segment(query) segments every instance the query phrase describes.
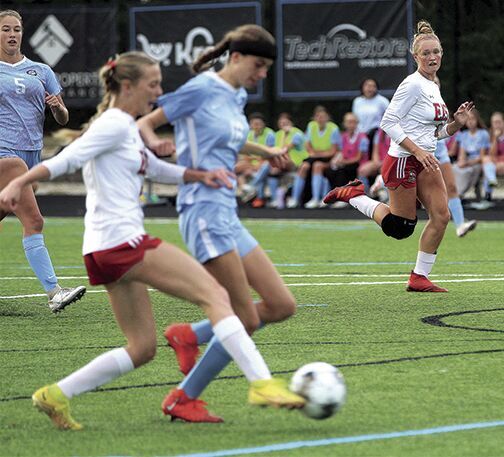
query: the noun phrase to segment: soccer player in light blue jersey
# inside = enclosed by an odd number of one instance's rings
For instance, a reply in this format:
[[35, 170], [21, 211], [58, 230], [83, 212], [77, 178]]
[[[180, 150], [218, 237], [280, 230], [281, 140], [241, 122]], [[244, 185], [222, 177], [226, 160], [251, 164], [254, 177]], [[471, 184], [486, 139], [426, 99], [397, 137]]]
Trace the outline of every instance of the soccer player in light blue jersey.
[[[53, 71], [45, 64], [33, 62], [21, 53], [21, 46], [23, 31], [22, 18], [15, 10], [5, 10], [0, 12], [0, 191], [12, 180], [40, 162], [43, 143], [43, 128], [46, 104], [50, 109], [58, 124], [65, 125], [68, 121], [68, 112], [60, 95], [61, 87]], [[85, 287], [65, 288], [60, 287], [44, 241], [42, 231], [44, 222], [31, 187], [25, 187], [18, 207], [15, 212], [23, 227], [23, 247], [31, 267], [47, 293], [51, 312], [58, 312], [71, 303], [81, 298], [86, 291]], [[0, 209], [0, 221], [8, 214]]]
[[[282, 166], [278, 159], [287, 157], [283, 149], [246, 142], [248, 126], [243, 110], [247, 100], [246, 88], [251, 88], [264, 78], [276, 55], [274, 38], [259, 25], [243, 25], [227, 33], [221, 41], [201, 55], [193, 64], [193, 70], [199, 74], [174, 92], [160, 97], [159, 108], [139, 121], [141, 132], [149, 147], [157, 151], [162, 149], [162, 142], [153, 131], [167, 122], [174, 123], [178, 164], [206, 170], [223, 167], [232, 172], [239, 153], [260, 155], [275, 162], [273, 165]], [[228, 291], [234, 310], [251, 334], [263, 323], [281, 321], [295, 313], [296, 301], [264, 251], [240, 221], [237, 215], [236, 189], [208, 189], [195, 184], [183, 185], [179, 189], [177, 205], [180, 214], [179, 225], [184, 241], [191, 252]], [[209, 413], [198, 398], [206, 386], [231, 360], [214, 336], [209, 321], [205, 320], [192, 325], [182, 324], [168, 327], [165, 333], [169, 343], [176, 352], [181, 371], [188, 375], [179, 387], [168, 394], [162, 405], [165, 414], [191, 422], [219, 422], [223, 419]], [[207, 71], [225, 51], [229, 51], [229, 59], [219, 72]], [[250, 390], [249, 403], [261, 405], [264, 401], [261, 392]], [[209, 342], [206, 351], [195, 366], [198, 345]], [[260, 295], [260, 302], [254, 305], [250, 286]], [[283, 390], [279, 390], [284, 396], [286, 389], [284, 383], [279, 383]]]

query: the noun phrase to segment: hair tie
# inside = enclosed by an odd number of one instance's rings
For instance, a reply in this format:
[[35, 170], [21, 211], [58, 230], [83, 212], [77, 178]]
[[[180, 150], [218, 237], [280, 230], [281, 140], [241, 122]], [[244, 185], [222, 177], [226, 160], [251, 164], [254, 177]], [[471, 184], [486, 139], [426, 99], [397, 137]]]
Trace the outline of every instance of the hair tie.
[[111, 70], [112, 70], [116, 67], [117, 63], [117, 61], [110, 57], [106, 63], [106, 67]]

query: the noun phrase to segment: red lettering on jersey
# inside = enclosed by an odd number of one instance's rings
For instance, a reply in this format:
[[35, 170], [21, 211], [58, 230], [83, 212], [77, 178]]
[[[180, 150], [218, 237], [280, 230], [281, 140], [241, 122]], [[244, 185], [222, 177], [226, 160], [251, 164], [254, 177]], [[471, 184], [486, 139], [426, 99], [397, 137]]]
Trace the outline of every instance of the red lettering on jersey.
[[434, 121], [444, 121], [448, 120], [448, 110], [445, 104], [433, 103], [435, 113], [434, 117]]
[[443, 116], [443, 120], [448, 120], [449, 116], [449, 114], [447, 106], [444, 103], [442, 106]]
[[140, 168], [138, 172], [138, 174], [143, 175], [145, 175], [148, 162], [148, 157], [146, 151], [143, 149], [142, 149], [139, 151], [142, 158], [142, 160]]

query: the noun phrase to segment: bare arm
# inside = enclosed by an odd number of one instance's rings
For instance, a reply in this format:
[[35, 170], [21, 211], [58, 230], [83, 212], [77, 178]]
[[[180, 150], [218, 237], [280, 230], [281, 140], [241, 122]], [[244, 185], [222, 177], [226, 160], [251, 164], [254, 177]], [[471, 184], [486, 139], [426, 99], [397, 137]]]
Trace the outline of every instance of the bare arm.
[[467, 155], [466, 150], [462, 147], [460, 147], [457, 159], [457, 165], [461, 168], [463, 168], [467, 166]]
[[497, 130], [493, 132], [492, 138], [489, 151], [489, 156], [491, 160], [495, 162], [497, 161], [498, 151], [498, 138], [502, 135], [502, 131], [498, 130]]
[[148, 148], [154, 152], [159, 156], [171, 156], [175, 151], [175, 146], [172, 140], [167, 138], [162, 140], [155, 132], [156, 129], [168, 123], [169, 123], [162, 108], [157, 108], [157, 109], [141, 118], [137, 122], [137, 124], [143, 139]]
[[61, 125], [67, 125], [69, 118], [69, 114], [61, 96], [62, 95], [51, 95], [46, 92], [45, 103], [49, 106], [53, 116], [56, 121]]
[[274, 147], [270, 147], [260, 144], [247, 141], [244, 145], [240, 151], [241, 154], [251, 155], [255, 155], [261, 157], [265, 159], [271, 159], [282, 155], [286, 153], [286, 148]]
[[474, 107], [474, 102], [465, 102], [460, 105], [458, 109], [454, 114], [454, 121], [450, 123], [446, 126], [447, 133], [451, 136], [455, 133], [466, 124], [470, 112]]
[[278, 168], [282, 168], [288, 165], [289, 160], [287, 148], [274, 147], [270, 147], [263, 145], [247, 141], [244, 145], [240, 151], [241, 154], [252, 155], [258, 156], [270, 161], [271, 165]]

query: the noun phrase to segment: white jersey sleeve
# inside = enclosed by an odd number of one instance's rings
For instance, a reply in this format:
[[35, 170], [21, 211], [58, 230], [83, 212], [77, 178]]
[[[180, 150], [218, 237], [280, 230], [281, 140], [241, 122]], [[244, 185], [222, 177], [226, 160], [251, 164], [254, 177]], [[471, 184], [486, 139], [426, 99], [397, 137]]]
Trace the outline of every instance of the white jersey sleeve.
[[168, 184], [179, 184], [183, 183], [183, 177], [186, 170], [186, 167], [166, 162], [155, 156], [151, 151], [147, 150], [148, 158], [146, 172], [146, 177], [156, 182]]
[[407, 157], [412, 154], [400, 145], [406, 137], [424, 151], [434, 153], [440, 131], [448, 119], [448, 110], [443, 100], [438, 87], [435, 82], [422, 76], [418, 71], [407, 77], [398, 88], [382, 119], [381, 127], [391, 139], [391, 143], [388, 154], [395, 157]]
[[400, 124], [418, 100], [420, 92], [420, 87], [413, 79], [405, 79], [399, 86], [394, 95], [383, 116], [380, 127], [396, 144], [400, 144], [407, 136]]
[[114, 150], [123, 140], [128, 135], [129, 127], [125, 122], [121, 123], [110, 117], [103, 116], [97, 119], [84, 134], [73, 142], [56, 156], [43, 162], [43, 165], [47, 167], [50, 173], [50, 180], [65, 174], [72, 173], [83, 167], [85, 163], [102, 154]]

